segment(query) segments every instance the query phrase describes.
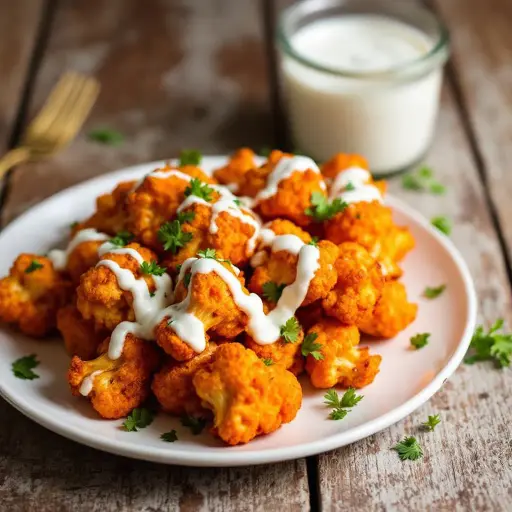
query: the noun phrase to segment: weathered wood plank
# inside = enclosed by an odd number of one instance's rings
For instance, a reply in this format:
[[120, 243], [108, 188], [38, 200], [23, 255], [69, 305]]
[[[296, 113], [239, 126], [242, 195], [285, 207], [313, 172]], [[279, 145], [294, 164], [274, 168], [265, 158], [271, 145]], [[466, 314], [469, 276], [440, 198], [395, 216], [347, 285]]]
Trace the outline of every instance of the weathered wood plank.
[[[3, 217], [8, 221], [38, 201], [70, 184], [125, 165], [173, 156], [181, 147], [197, 147], [208, 153], [225, 152], [242, 144], [256, 146], [269, 145], [271, 133], [262, 28], [256, 0], [174, 1], [103, 0], [95, 2], [79, 1], [59, 3], [43, 65], [37, 79], [32, 111], [40, 105], [58, 76], [67, 68], [97, 75], [103, 87], [98, 103], [86, 127], [109, 126], [126, 134], [126, 143], [119, 147], [104, 147], [91, 142], [83, 135], [64, 152], [51, 160], [18, 168], [14, 174]], [[0, 499], [9, 510], [148, 510], [223, 511], [276, 510], [284, 504], [292, 510], [305, 510], [310, 504], [304, 460], [263, 467], [217, 470], [170, 467], [115, 457], [64, 440], [29, 421], [5, 403], [1, 403], [4, 427], [0, 434]]]
[[[497, 510], [506, 510], [510, 502], [512, 485], [510, 423], [512, 372], [495, 370], [489, 363], [472, 366], [462, 366], [433, 399], [409, 417], [389, 429], [351, 446], [320, 456], [319, 463], [321, 501], [326, 510]], [[501, 316], [512, 321], [510, 291], [499, 246], [482, 192], [481, 186], [451, 93], [445, 88], [436, 140], [428, 158], [438, 177], [449, 189], [445, 196], [424, 195], [402, 190], [399, 178], [391, 182], [391, 193], [404, 198], [428, 217], [445, 213], [454, 220], [455, 226], [452, 238], [468, 264], [477, 287], [481, 320], [489, 323]], [[418, 435], [425, 451], [424, 460], [417, 462], [401, 462], [394, 451], [389, 450], [405, 435]], [[441, 413], [442, 422], [433, 433], [418, 434], [420, 424], [431, 414]]]

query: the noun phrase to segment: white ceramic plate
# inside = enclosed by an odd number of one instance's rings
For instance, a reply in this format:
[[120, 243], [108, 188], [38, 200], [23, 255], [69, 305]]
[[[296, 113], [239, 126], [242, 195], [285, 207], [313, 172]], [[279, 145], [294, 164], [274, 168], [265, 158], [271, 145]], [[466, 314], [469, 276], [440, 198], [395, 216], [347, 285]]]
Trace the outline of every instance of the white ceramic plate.
[[[410, 299], [420, 304], [418, 319], [394, 340], [370, 343], [372, 351], [383, 356], [380, 372], [373, 383], [362, 391], [365, 399], [342, 421], [328, 420], [328, 410], [323, 404], [323, 391], [313, 389], [303, 378], [304, 396], [303, 405], [296, 419], [273, 434], [259, 438], [244, 446], [226, 447], [206, 432], [195, 437], [175, 419], [161, 413], [148, 428], [134, 432], [126, 432], [120, 428], [123, 421], [100, 420], [85, 399], [73, 397], [69, 391], [65, 378], [69, 360], [60, 340], [36, 341], [3, 327], [0, 331], [0, 391], [3, 397], [24, 414], [45, 427], [78, 442], [116, 454], [165, 463], [201, 466], [230, 466], [268, 463], [312, 455], [349, 444], [390, 426], [412, 412], [430, 398], [459, 365], [468, 347], [475, 323], [476, 313], [476, 299], [471, 277], [463, 260], [450, 241], [431, 227], [428, 222], [407, 206], [393, 198], [386, 200], [394, 210], [397, 223], [409, 226], [418, 244], [404, 262], [404, 279]], [[70, 222], [87, 217], [93, 210], [96, 196], [112, 189], [118, 181], [139, 178], [162, 163], [156, 162], [129, 168], [94, 179], [61, 192], [28, 211], [7, 227], [0, 235], [0, 275], [5, 275], [16, 256], [22, 252], [44, 253], [61, 243], [68, 235]], [[41, 362], [37, 371], [41, 378], [31, 381], [17, 379], [12, 374], [11, 363], [18, 358], [35, 352]], [[430, 344], [419, 351], [410, 350], [409, 338], [419, 332], [431, 332]], [[445, 293], [435, 300], [424, 299], [421, 294], [426, 286], [436, 286], [443, 283], [448, 284]], [[160, 441], [160, 434], [174, 428], [178, 431], [179, 441], [174, 443]], [[203, 162], [205, 169], [210, 170], [224, 163], [225, 157], [207, 157]]]

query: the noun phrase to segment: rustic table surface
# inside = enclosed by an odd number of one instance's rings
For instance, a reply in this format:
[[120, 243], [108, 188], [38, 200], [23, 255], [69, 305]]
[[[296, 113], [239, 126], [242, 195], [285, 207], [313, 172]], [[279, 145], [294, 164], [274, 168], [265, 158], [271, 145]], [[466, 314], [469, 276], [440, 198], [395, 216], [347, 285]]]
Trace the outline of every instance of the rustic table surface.
[[[64, 70], [74, 69], [97, 76], [103, 90], [84, 131], [104, 124], [124, 132], [127, 142], [116, 148], [94, 144], [83, 135], [58, 156], [44, 162], [20, 166], [7, 179], [0, 208], [4, 225], [38, 202], [69, 185], [126, 165], [174, 156], [183, 147], [198, 147], [206, 153], [225, 153], [238, 146], [287, 146], [272, 49], [273, 20], [286, 1], [258, 0], [0, 0], [0, 142], [5, 149], [17, 143], [24, 126]], [[18, 511], [199, 510], [203, 511], [288, 510], [510, 510], [512, 499], [512, 372], [483, 364], [462, 367], [425, 406], [395, 426], [355, 444], [320, 456], [267, 466], [230, 469], [200, 469], [165, 466], [112, 456], [66, 440], [32, 422], [0, 400], [0, 509]], [[449, 192], [436, 198], [402, 190], [399, 180], [391, 180], [391, 190], [428, 216], [447, 214], [454, 220], [453, 240], [466, 259], [478, 288], [480, 320], [487, 324], [503, 316], [511, 326], [512, 174], [512, 3], [508, 0], [433, 0], [432, 5], [452, 31], [453, 54], [447, 70], [436, 137], [427, 160]], [[401, 462], [390, 448], [405, 434], [413, 434], [428, 414], [441, 412], [444, 421], [424, 443], [425, 457], [420, 463]]]

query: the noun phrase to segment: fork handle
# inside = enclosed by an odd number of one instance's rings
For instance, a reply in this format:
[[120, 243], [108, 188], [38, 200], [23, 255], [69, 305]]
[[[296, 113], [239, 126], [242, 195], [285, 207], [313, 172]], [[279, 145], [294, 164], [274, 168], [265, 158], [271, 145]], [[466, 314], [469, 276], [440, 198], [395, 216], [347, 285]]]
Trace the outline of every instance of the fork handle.
[[29, 159], [30, 155], [30, 149], [23, 147], [20, 147], [9, 150], [0, 160], [0, 179], [6, 174], [8, 170], [17, 165]]

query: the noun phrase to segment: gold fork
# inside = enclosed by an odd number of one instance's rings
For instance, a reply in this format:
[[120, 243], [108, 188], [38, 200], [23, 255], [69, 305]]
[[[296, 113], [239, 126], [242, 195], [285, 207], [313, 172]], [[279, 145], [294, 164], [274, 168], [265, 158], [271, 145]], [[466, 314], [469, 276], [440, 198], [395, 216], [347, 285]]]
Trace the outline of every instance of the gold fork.
[[42, 159], [57, 152], [70, 142], [81, 128], [99, 93], [100, 87], [98, 82], [93, 78], [74, 72], [66, 72], [52, 90], [43, 107], [27, 128], [19, 146], [7, 152], [0, 160], [0, 178], [11, 168], [25, 161]]

